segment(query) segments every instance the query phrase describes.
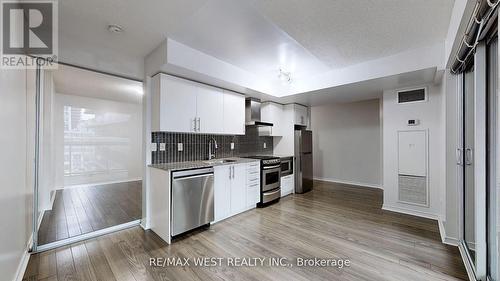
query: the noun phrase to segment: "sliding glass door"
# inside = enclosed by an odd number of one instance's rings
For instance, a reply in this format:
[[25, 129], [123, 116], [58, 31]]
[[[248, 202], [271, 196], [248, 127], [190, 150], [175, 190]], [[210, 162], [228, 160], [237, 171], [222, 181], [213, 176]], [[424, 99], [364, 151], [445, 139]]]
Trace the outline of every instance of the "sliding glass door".
[[495, 33], [478, 44], [473, 61], [468, 63], [469, 67], [462, 75], [462, 140], [462, 144], [459, 163], [462, 164], [462, 185], [463, 189], [462, 214], [462, 232], [461, 247], [466, 257], [466, 265], [472, 269], [477, 280], [499, 280], [499, 257], [498, 239], [499, 227], [499, 197], [498, 199], [500, 156], [500, 131], [498, 127], [500, 123], [498, 89], [498, 41]]
[[39, 148], [37, 155], [39, 167], [35, 197], [34, 251], [41, 251], [137, 224], [138, 225], [142, 215], [142, 82], [61, 64], [55, 69], [42, 69], [38, 72], [39, 106], [38, 122], [40, 128], [38, 132]]

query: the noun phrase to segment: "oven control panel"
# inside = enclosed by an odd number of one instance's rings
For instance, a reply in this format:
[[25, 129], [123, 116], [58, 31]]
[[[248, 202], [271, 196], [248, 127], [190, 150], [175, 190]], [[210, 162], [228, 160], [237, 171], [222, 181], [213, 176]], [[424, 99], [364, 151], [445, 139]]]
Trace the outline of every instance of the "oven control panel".
[[274, 159], [270, 159], [262, 160], [262, 164], [265, 165], [276, 165], [281, 163], [281, 160], [278, 158]]

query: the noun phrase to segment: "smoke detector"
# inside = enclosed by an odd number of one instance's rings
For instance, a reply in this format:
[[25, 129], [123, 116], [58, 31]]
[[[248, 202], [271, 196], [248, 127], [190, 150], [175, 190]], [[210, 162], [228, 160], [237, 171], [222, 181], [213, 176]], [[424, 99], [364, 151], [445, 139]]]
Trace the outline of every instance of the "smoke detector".
[[121, 33], [123, 32], [123, 28], [119, 25], [114, 24], [110, 24], [109, 26], [108, 24], [108, 31], [112, 33]]

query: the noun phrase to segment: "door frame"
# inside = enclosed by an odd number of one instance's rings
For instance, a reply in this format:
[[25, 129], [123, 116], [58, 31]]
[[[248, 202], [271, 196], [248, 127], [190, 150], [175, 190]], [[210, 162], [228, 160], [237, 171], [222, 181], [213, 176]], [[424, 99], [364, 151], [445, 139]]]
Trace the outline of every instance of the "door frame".
[[474, 154], [473, 158], [474, 168], [474, 172], [475, 230], [476, 254], [476, 279], [481, 280], [486, 280], [487, 272], [486, 229], [486, 197], [487, 175], [487, 116], [487, 68], [486, 43], [483, 41], [477, 45], [474, 63], [475, 67], [474, 77], [475, 82], [474, 101]]

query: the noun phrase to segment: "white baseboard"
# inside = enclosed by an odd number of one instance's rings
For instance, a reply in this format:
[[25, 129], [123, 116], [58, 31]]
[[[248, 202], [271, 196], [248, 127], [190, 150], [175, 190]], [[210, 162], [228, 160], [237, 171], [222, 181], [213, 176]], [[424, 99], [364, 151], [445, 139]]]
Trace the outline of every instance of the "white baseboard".
[[328, 182], [343, 184], [357, 186], [375, 188], [380, 189], [384, 189], [383, 188], [381, 185], [377, 184], [363, 183], [364, 182], [349, 181], [331, 178], [315, 177], [314, 180], [316, 180]]
[[141, 178], [132, 178], [134, 179], [119, 180], [115, 181], [101, 182], [92, 183], [88, 184], [72, 185], [66, 186], [62, 186], [56, 187], [55, 191], [56, 190], [61, 190], [75, 188], [89, 187], [99, 185], [114, 184], [119, 183], [123, 183], [136, 181], [140, 181], [143, 179]]
[[384, 210], [401, 213], [416, 216], [426, 218], [434, 220], [438, 220], [439, 216], [434, 214], [408, 209], [404, 208], [395, 206], [388, 206], [384, 204], [382, 207], [383, 211]]
[[442, 219], [438, 219], [438, 223], [440, 235], [441, 237], [442, 243], [449, 245], [456, 246], [458, 246], [459, 242], [458, 239], [451, 237], [447, 237], [446, 232], [446, 231], [443, 220]]
[[145, 230], [146, 230], [150, 229], [149, 224], [147, 222], [147, 218], [142, 218], [140, 224], [141, 227]]
[[23, 254], [23, 255], [16, 271], [15, 279], [13, 280], [18, 281], [22, 281], [25, 272], [29, 261], [30, 256], [29, 249], [29, 245], [28, 247]]

